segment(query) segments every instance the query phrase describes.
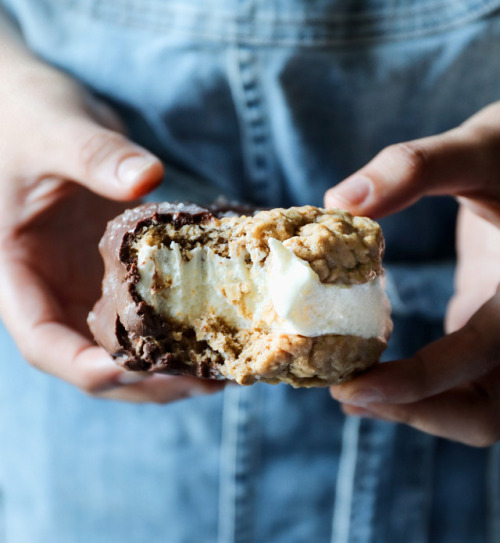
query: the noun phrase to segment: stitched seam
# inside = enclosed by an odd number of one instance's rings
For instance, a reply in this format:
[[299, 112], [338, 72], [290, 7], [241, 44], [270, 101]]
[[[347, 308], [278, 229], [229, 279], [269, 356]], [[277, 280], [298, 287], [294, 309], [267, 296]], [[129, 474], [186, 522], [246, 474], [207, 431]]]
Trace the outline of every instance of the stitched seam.
[[221, 440], [219, 492], [218, 543], [234, 543], [235, 539], [236, 523], [236, 481], [238, 446], [238, 430], [240, 410], [240, 401], [239, 390], [229, 386], [224, 392], [222, 436]]
[[[218, 534], [217, 543], [248, 543], [253, 540], [253, 521], [254, 493], [252, 469], [255, 462], [255, 451], [260, 438], [255, 431], [254, 408], [256, 404], [254, 391], [237, 387], [228, 387], [224, 393], [223, 422], [223, 430], [221, 444], [220, 470], [219, 509]], [[253, 400], [249, 397], [253, 394]]]
[[[240, 65], [238, 59], [238, 48], [228, 49], [226, 57], [227, 61], [227, 73], [228, 81], [232, 94], [234, 95], [233, 102], [235, 106], [235, 110], [238, 120], [238, 124], [240, 133], [241, 149], [244, 170], [247, 178], [251, 178], [251, 160], [250, 147], [247, 142], [248, 138], [247, 124], [242, 106], [244, 102], [242, 85], [241, 80]], [[247, 182], [244, 182], [243, 195], [244, 200], [248, 200], [250, 195], [247, 186]]]
[[377, 456], [380, 454], [378, 450], [374, 449], [372, 439], [373, 441], [374, 424], [377, 422], [363, 419], [360, 423], [358, 447], [358, 455], [360, 468], [353, 482], [353, 492], [356, 498], [352, 505], [351, 512], [351, 523], [352, 527], [350, 543], [367, 543], [372, 541], [374, 524], [375, 520], [374, 513], [376, 485], [378, 481], [375, 477], [376, 469], [379, 468]]
[[[322, 25], [326, 22], [340, 22], [364, 20], [370, 21], [392, 17], [399, 21], [412, 18], [416, 15], [432, 13], [450, 8], [456, 9], [456, 2], [445, 0], [441, 2], [431, 2], [410, 6], [405, 8], [370, 10], [359, 13], [340, 12], [315, 15], [305, 14], [301, 17], [290, 15], [271, 16], [264, 13], [255, 15], [252, 19], [257, 23], [270, 23], [282, 25], [291, 25], [318, 24]], [[216, 14], [211, 11], [181, 4], [164, 5], [152, 2], [152, 7], [148, 8], [152, 14], [178, 14], [183, 15], [187, 14], [202, 18], [210, 17], [215, 20], [223, 22], [232, 21], [237, 24], [249, 18], [236, 12], [222, 11]], [[146, 11], [143, 4], [149, 1], [144, 0], [141, 5], [136, 5], [127, 1], [102, 4], [98, 3], [82, 6], [72, 0], [67, 0], [66, 5], [73, 9], [84, 11], [91, 11], [95, 13], [107, 11], [117, 13], [123, 8], [142, 14]], [[470, 11], [486, 5], [496, 5], [496, 1], [478, 0], [472, 7], [464, 6], [462, 10]]]
[[359, 437], [360, 419], [353, 417], [346, 417], [344, 423], [341, 453], [339, 462], [332, 523], [331, 543], [348, 543], [350, 538], [350, 529], [352, 510], [354, 481], [356, 469]]
[[[348, 45], [354, 45], [397, 41], [407, 39], [413, 39], [452, 30], [488, 15], [493, 15], [494, 11], [500, 9], [500, 2], [496, 0], [485, 5], [480, 9], [469, 11], [461, 16], [454, 16], [437, 23], [432, 21], [420, 24], [413, 30], [395, 29], [390, 32], [382, 28], [372, 29], [371, 33], [364, 36], [330, 37], [333, 33], [327, 29], [323, 32], [328, 37], [320, 37], [318, 29], [308, 36], [281, 37], [273, 35], [275, 31], [268, 38], [242, 34], [237, 27], [225, 31], [225, 35], [215, 31], [194, 29], [177, 21], [169, 24], [163, 24], [157, 21], [148, 21], [144, 20], [136, 21], [128, 20], [119, 22], [121, 25], [141, 30], [184, 32], [183, 39], [198, 39], [223, 45], [272, 46], [278, 47], [283, 46], [299, 46], [309, 48], [321, 48]], [[110, 14], [100, 13], [98, 21], [118, 23]], [[359, 30], [354, 28], [352, 34], [362, 34]]]
[[260, 86], [258, 70], [255, 65], [256, 59], [253, 52], [243, 47], [238, 47], [228, 51], [228, 75], [232, 91], [235, 96], [234, 102], [237, 106], [242, 145], [242, 151], [245, 168], [249, 182], [244, 191], [244, 198], [250, 201], [255, 201], [264, 195], [268, 195], [275, 188], [271, 182], [270, 178], [272, 159], [269, 148], [269, 127], [266, 119], [263, 94]]
[[267, 150], [269, 139], [268, 127], [264, 115], [263, 98], [255, 55], [249, 51], [239, 48], [238, 52], [239, 60], [240, 79], [242, 86], [243, 105], [250, 160], [250, 170], [253, 184], [259, 191], [264, 192], [269, 185], [269, 179], [270, 159]]
[[249, 397], [253, 391], [249, 389], [243, 390], [240, 389], [240, 416], [237, 429], [239, 441], [235, 477], [235, 487], [236, 491], [235, 500], [235, 535], [234, 543], [248, 543], [253, 540], [253, 516], [252, 512], [253, 506], [254, 479], [251, 473], [254, 459], [253, 455], [256, 442], [252, 433], [253, 418], [252, 413], [252, 404]]

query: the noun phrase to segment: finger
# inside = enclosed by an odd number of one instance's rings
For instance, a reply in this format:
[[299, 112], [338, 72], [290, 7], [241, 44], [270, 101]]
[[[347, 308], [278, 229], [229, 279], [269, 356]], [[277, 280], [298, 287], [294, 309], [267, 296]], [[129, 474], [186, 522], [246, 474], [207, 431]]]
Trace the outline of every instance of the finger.
[[115, 364], [109, 354], [94, 344], [86, 337], [64, 324], [64, 313], [41, 278], [22, 263], [11, 261], [8, 267], [0, 266], [0, 283], [12, 285], [9, 289], [0, 290], [0, 305], [4, 322], [25, 359], [35, 367], [65, 381], [94, 396], [125, 401], [164, 403], [186, 397], [215, 392], [224, 386], [220, 383], [205, 382], [191, 377], [172, 377], [124, 371]]
[[447, 333], [453, 333], [466, 325], [472, 314], [474, 314], [484, 302], [481, 295], [483, 293], [475, 290], [469, 291], [461, 291], [453, 296], [450, 300], [447, 306], [447, 311], [445, 319], [445, 329]]
[[0, 284], [9, 285], [9, 289], [0, 289], [0, 306], [3, 321], [26, 360], [39, 369], [62, 379], [87, 392], [91, 393], [116, 384], [122, 370], [116, 366], [108, 354], [85, 337], [65, 324], [65, 314], [43, 279], [23, 263], [10, 260], [8, 265], [0, 265]]
[[446, 317], [446, 332], [453, 332], [464, 326], [471, 316], [490, 298], [494, 295], [500, 282], [500, 269], [498, 265], [500, 258], [500, 229], [494, 225], [473, 213], [470, 209], [461, 206], [457, 220], [457, 245], [458, 261], [455, 279], [456, 291], [448, 306]]
[[376, 403], [363, 407], [347, 405], [342, 406], [343, 411], [348, 415], [382, 419], [388, 421], [402, 423], [427, 433], [457, 441], [469, 445], [479, 447], [489, 446], [497, 442], [500, 438], [500, 419], [498, 415], [500, 400], [500, 395], [482, 387], [471, 386], [457, 388], [430, 398], [415, 403], [403, 404]]
[[46, 169], [53, 175], [72, 180], [103, 196], [117, 200], [131, 200], [142, 196], [157, 187], [163, 178], [164, 172], [163, 166], [159, 159], [141, 147], [130, 141], [120, 133], [104, 128], [90, 119], [77, 117], [64, 123], [64, 129], [52, 136], [50, 147], [44, 160]]
[[225, 386], [223, 382], [207, 381], [190, 377], [161, 375], [153, 375], [149, 378], [127, 386], [115, 387], [93, 395], [100, 398], [137, 403], [142, 403], [149, 402], [163, 404], [188, 398], [213, 394], [222, 390]]
[[[383, 150], [368, 164], [343, 182], [328, 191], [325, 196], [325, 206], [330, 207], [339, 207], [348, 209], [356, 214], [380, 217], [397, 211], [410, 205], [423, 196], [440, 194], [463, 195], [484, 203], [498, 207], [492, 200], [500, 201], [500, 161], [499, 157], [500, 139], [500, 130], [486, 130], [483, 126], [495, 126], [487, 111], [478, 116], [481, 120], [467, 123], [443, 134], [394, 145]], [[495, 116], [499, 116], [500, 105], [496, 104], [494, 108]]]
[[381, 364], [372, 370], [347, 383], [331, 387], [331, 395], [339, 401], [364, 406], [374, 402], [406, 403], [415, 402], [435, 395], [461, 384], [477, 379], [489, 372], [500, 364], [500, 339], [497, 327], [498, 317], [500, 313], [500, 296], [496, 295], [481, 308], [470, 320], [465, 327], [458, 331], [430, 344], [416, 354], [413, 358]]

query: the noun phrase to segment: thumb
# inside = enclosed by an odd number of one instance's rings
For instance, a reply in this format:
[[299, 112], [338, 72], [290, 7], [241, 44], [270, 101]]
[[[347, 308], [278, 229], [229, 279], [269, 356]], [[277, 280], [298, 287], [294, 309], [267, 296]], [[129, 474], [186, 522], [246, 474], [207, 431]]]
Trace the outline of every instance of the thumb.
[[497, 209], [500, 198], [500, 162], [498, 158], [500, 149], [500, 123], [494, 123], [496, 117], [500, 118], [500, 105], [497, 103], [479, 113], [464, 125], [439, 135], [390, 146], [383, 150], [369, 163], [337, 186], [327, 191], [325, 195], [325, 206], [345, 208], [356, 214], [380, 217], [393, 213], [407, 207], [422, 197], [429, 195], [445, 195], [464, 196], [487, 208]]
[[130, 200], [143, 196], [158, 186], [163, 179], [164, 169], [159, 159], [118, 132], [105, 128], [89, 118], [76, 118], [70, 123], [66, 123], [68, 133], [59, 133], [54, 143], [59, 150], [51, 160], [51, 167], [58, 176], [77, 182], [97, 194], [116, 200]]

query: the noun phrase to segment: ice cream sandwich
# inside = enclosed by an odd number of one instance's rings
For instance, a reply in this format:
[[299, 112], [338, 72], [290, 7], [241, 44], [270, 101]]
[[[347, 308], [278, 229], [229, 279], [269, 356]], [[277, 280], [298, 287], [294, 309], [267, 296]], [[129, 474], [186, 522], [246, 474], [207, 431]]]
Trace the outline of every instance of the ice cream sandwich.
[[343, 382], [378, 362], [391, 332], [390, 306], [385, 293], [382, 260], [384, 241], [379, 224], [367, 218], [353, 216], [345, 211], [308, 206], [267, 210], [254, 213], [185, 204], [144, 204], [126, 212], [109, 223], [99, 247], [106, 266], [102, 296], [89, 316], [89, 324], [96, 341], [108, 351], [123, 368], [134, 371], [185, 374], [211, 379], [232, 380], [245, 385], [258, 381], [270, 383], [284, 382], [296, 386], [324, 386]]

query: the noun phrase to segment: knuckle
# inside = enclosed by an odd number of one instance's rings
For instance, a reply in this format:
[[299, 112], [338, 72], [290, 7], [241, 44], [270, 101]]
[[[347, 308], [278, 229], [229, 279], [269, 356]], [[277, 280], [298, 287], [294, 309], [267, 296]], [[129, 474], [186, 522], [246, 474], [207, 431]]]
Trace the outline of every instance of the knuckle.
[[421, 352], [417, 352], [412, 358], [406, 366], [405, 371], [404, 379], [397, 383], [397, 397], [407, 403], [416, 402], [432, 395], [436, 387], [433, 374], [429, 370], [428, 365], [425, 361], [424, 356]]
[[43, 362], [30, 348], [22, 345], [18, 345], [19, 352], [23, 358], [30, 366], [39, 371], [45, 372]]
[[389, 146], [386, 151], [393, 161], [404, 165], [406, 172], [406, 177], [412, 179], [417, 179], [425, 177], [429, 167], [430, 159], [430, 152], [423, 146], [415, 141], [410, 141], [396, 144]]
[[475, 403], [477, 412], [472, 423], [473, 431], [467, 434], [467, 438], [463, 441], [467, 444], [476, 447], [488, 447], [494, 444], [500, 440], [500, 419], [497, 414], [498, 412], [497, 406], [498, 400], [494, 391], [488, 384], [483, 384], [476, 382], [471, 385], [476, 397]]
[[16, 345], [18, 350], [22, 357], [29, 365], [35, 369], [40, 371], [46, 373], [44, 361], [43, 357], [40, 352], [33, 344], [34, 343], [30, 341], [24, 342], [20, 341], [16, 341]]
[[461, 127], [462, 136], [468, 143], [469, 147], [473, 152], [473, 156], [475, 157], [477, 170], [485, 172], [485, 181], [492, 184], [496, 187], [498, 186], [498, 176], [500, 173], [500, 131], [496, 125], [491, 123], [487, 123], [483, 122], [473, 122], [467, 123]]
[[78, 387], [82, 392], [91, 397], [98, 397], [104, 390], [109, 389], [109, 383], [103, 381], [103, 379], [95, 375], [89, 373], [81, 376], [78, 385]]
[[428, 367], [421, 352], [416, 352], [413, 358], [415, 362], [413, 366], [413, 398], [409, 401], [417, 401], [430, 395], [433, 390], [432, 374], [429, 373]]
[[92, 171], [97, 167], [119, 151], [123, 146], [126, 141], [123, 136], [110, 130], [103, 129], [99, 129], [85, 141], [80, 151], [80, 161], [84, 169], [87, 174]]
[[411, 427], [418, 427], [420, 422], [419, 418], [411, 409], [407, 409], [403, 406], [399, 408], [396, 408], [396, 420], [400, 423], [407, 425]]
[[472, 122], [468, 121], [458, 129], [461, 136], [477, 149], [484, 149], [488, 151], [498, 150], [498, 145], [500, 145], [500, 132], [495, 124], [483, 122]]
[[485, 420], [478, 421], [475, 430], [465, 441], [466, 444], [476, 447], [481, 448], [492, 446], [500, 440], [500, 422], [490, 413], [489, 417], [483, 419]]
[[[475, 314], [465, 326], [462, 333], [468, 339], [467, 344], [476, 346], [476, 360], [474, 368], [475, 373], [481, 370], [482, 375], [495, 368], [499, 365], [500, 336], [497, 332], [496, 326], [491, 327], [490, 319], [483, 319], [483, 315]], [[482, 387], [485, 391], [487, 387]]]

